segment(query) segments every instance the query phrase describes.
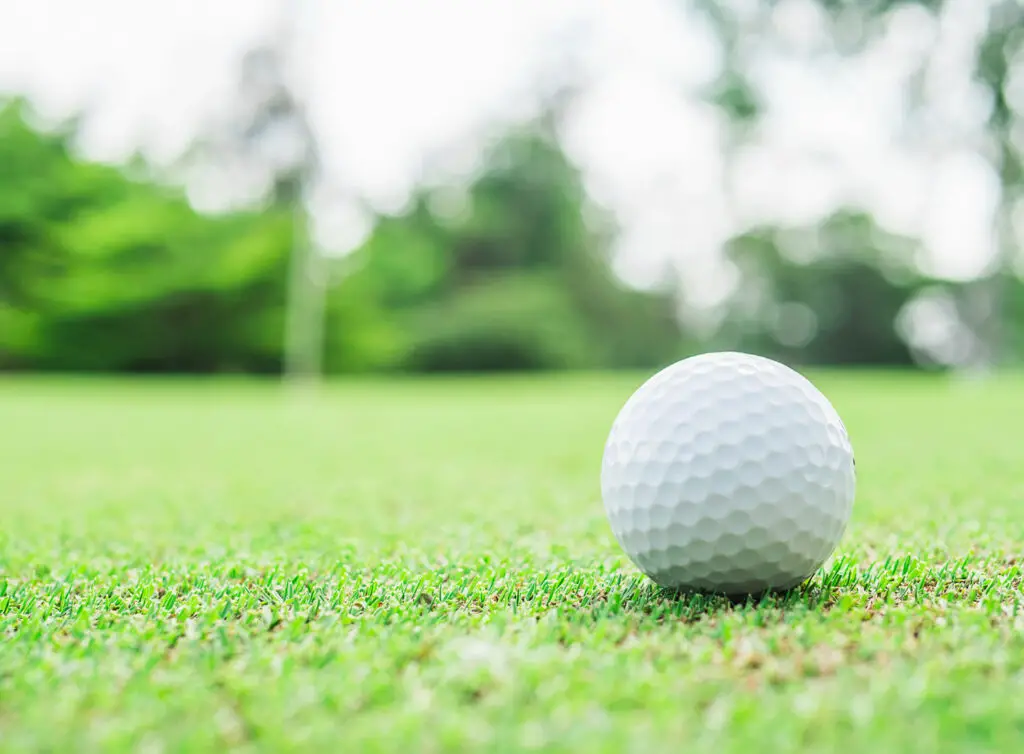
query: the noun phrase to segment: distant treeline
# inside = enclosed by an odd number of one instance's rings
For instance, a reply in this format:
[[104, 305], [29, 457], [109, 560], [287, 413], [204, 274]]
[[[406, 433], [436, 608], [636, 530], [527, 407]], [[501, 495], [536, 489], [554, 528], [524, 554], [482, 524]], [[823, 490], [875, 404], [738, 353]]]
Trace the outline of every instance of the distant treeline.
[[[610, 270], [615, 226], [588, 206], [577, 172], [541, 127], [513, 129], [489, 154], [481, 172], [466, 189], [465, 213], [439, 215], [433, 189], [419, 191], [404, 214], [380, 217], [368, 241], [336, 267], [326, 304], [325, 365], [329, 372], [558, 369], [651, 367], [706, 348], [744, 348], [807, 363], [907, 365], [929, 360], [954, 361], [970, 351], [981, 334], [968, 326], [970, 304], [992, 281], [958, 287], [925, 279], [913, 266], [914, 244], [880, 233], [868, 217], [843, 212], [818, 229], [759, 229], [734, 239], [727, 250], [739, 270], [739, 286], [719, 314], [720, 325], [710, 338], [692, 333], [677, 289], [638, 293], [620, 284]], [[281, 370], [288, 264], [295, 234], [294, 213], [285, 205], [214, 216], [195, 212], [182, 193], [138, 177], [129, 169], [82, 161], [70, 147], [74, 133], [33, 129], [21, 102], [0, 108], [0, 368], [8, 370], [83, 370], [105, 372], [272, 373]], [[1015, 347], [1024, 321], [1024, 298], [1019, 279], [1006, 277], [1003, 300], [1017, 307], [1004, 318], [1002, 336]], [[914, 334], [914, 315], [930, 308], [950, 319], [946, 340]], [[793, 261], [786, 253], [792, 243], [815, 244], [813, 260]]]

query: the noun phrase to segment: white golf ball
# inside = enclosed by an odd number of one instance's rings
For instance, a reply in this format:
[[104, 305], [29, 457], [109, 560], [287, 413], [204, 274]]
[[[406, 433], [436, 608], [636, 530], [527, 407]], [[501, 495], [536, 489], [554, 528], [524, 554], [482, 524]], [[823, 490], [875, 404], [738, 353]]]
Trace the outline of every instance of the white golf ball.
[[601, 487], [606, 513], [616, 539], [638, 568], [661, 586], [687, 591], [704, 591], [736, 596], [793, 588], [808, 578], [832, 555], [847, 526], [856, 494], [855, 460], [846, 428], [830, 402], [812, 383], [792, 369], [768, 358], [725, 351], [684, 359], [654, 375], [631, 396], [614, 421], [605, 449], [601, 473]]

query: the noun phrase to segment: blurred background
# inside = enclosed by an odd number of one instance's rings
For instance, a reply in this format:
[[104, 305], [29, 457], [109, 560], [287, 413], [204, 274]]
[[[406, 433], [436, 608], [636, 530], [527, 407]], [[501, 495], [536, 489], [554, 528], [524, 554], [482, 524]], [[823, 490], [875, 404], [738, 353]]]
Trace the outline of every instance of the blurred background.
[[146, 0], [49, 1], [0, 4], [0, 370], [129, 373], [282, 374], [305, 380], [321, 374], [650, 368], [698, 351], [741, 348], [804, 365], [853, 365], [980, 371], [1018, 363], [1024, 353], [1024, 257], [1017, 250], [1024, 227], [1024, 5], [1006, 0], [779, 0], [635, 0], [629, 4], [565, 0], [372, 0]]

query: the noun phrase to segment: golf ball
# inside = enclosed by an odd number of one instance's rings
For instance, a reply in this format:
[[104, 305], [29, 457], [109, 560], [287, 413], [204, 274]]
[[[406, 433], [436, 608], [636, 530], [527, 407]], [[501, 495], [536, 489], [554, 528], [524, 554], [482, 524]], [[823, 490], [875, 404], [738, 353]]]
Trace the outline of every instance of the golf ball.
[[765, 357], [724, 351], [682, 359], [653, 376], [629, 398], [614, 421], [605, 448], [601, 472], [601, 488], [606, 513], [616, 539], [637, 567], [659, 585], [679, 590], [748, 595], [792, 588], [809, 578], [832, 554], [845, 530], [852, 511], [856, 484], [854, 455], [845, 426], [830, 402], [812, 383], [791, 368]]

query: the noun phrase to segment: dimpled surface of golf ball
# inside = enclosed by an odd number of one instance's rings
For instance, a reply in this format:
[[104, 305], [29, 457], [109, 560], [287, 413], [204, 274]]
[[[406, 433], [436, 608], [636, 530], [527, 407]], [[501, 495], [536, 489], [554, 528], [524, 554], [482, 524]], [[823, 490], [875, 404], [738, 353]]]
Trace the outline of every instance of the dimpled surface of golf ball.
[[605, 448], [601, 472], [601, 487], [606, 513], [616, 539], [637, 567], [660, 586], [685, 591], [748, 595], [793, 588], [809, 578], [832, 554], [847, 527], [855, 496], [855, 459], [846, 428], [830, 402], [812, 383], [791, 368], [769, 359], [741, 353], [711, 353], [684, 359], [654, 375], [631, 396], [614, 421]]

